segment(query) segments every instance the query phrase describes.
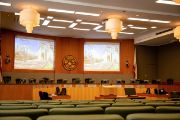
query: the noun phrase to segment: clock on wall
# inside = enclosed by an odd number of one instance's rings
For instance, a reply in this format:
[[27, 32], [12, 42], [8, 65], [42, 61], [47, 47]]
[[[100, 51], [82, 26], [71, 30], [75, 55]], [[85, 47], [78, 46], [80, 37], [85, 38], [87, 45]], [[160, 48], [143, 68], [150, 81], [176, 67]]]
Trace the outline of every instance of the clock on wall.
[[62, 63], [65, 70], [71, 71], [77, 68], [77, 64], [78, 64], [77, 60], [74, 56], [70, 55], [68, 55], [64, 57]]

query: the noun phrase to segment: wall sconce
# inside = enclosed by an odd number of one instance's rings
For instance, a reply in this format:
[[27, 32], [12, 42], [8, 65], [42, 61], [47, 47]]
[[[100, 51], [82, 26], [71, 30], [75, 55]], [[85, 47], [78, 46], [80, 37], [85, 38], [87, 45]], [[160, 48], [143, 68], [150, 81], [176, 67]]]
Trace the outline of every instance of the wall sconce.
[[127, 68], [129, 68], [129, 63], [127, 59], [125, 62], [126, 69]]
[[5, 64], [9, 64], [10, 62], [10, 56], [8, 55], [6, 55], [5, 62]]

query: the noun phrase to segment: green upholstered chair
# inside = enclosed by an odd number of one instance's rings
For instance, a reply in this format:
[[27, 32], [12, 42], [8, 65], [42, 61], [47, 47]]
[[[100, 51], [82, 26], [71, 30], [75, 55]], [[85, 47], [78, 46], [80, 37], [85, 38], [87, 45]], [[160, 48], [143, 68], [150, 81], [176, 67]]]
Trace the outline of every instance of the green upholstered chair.
[[131, 114], [126, 117], [126, 120], [180, 120], [180, 113], [174, 113], [164, 114], [160, 113], [162, 114], [158, 113], [137, 113], [135, 114]]
[[59, 108], [72, 108], [76, 106], [72, 105], [53, 105], [46, 104], [42, 105], [39, 105], [38, 108], [42, 109], [46, 109]]
[[54, 108], [49, 110], [49, 114], [54, 115], [73, 115], [88, 114], [103, 114], [104, 112], [104, 110], [100, 107], [85, 107], [83, 108]]
[[31, 120], [31, 118], [22, 116], [13, 116], [9, 117], [0, 117], [0, 120]]
[[32, 120], [36, 120], [39, 116], [47, 115], [48, 114], [48, 110], [44, 109], [21, 109], [19, 110], [0, 110], [0, 117], [3, 116], [27, 116], [31, 118]]
[[156, 112], [159, 113], [180, 113], [180, 106], [160, 106], [156, 107]]
[[93, 101], [88, 104], [110, 104], [110, 105], [114, 103], [113, 101]]
[[129, 102], [124, 102], [122, 103], [116, 103], [112, 104], [112, 107], [116, 107], [127, 106], [143, 106], [145, 104], [141, 103], [137, 103]]
[[82, 105], [77, 105], [76, 107], [80, 108], [83, 107], [100, 107], [104, 109], [107, 107], [110, 107], [110, 104], [86, 104]]
[[122, 117], [119, 115], [110, 115], [104, 114], [101, 114], [97, 115], [51, 115], [39, 117], [37, 120], [124, 120], [123, 117]]
[[22, 104], [24, 102], [16, 101], [2, 100], [4, 101], [0, 101], [0, 104]]
[[38, 107], [36, 106], [31, 106], [27, 105], [29, 106], [0, 106], [0, 110], [11, 110], [24, 109], [36, 109]]
[[129, 99], [124, 99], [126, 98], [122, 99], [116, 99], [115, 102], [134, 102], [136, 101]]
[[137, 113], [154, 113], [155, 112], [155, 108], [151, 106], [131, 106], [129, 107], [108, 107], [105, 109], [105, 113], [108, 114], [118, 114], [125, 118], [128, 114]]
[[175, 103], [161, 102], [147, 102], [149, 103], [145, 103], [145, 105], [157, 107], [158, 106], [175, 106], [176, 104]]
[[33, 104], [9, 104], [5, 103], [7, 104], [1, 104], [1, 106], [31, 106]]

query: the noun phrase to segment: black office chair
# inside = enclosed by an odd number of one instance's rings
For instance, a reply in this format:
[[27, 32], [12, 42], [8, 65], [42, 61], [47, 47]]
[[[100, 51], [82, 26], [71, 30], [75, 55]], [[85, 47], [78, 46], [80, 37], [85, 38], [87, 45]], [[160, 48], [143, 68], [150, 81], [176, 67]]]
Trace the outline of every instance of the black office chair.
[[58, 95], [61, 95], [60, 88], [58, 87], [56, 87], [56, 93], [54, 94]]
[[39, 94], [40, 100], [52, 100], [52, 98], [48, 96], [48, 93], [46, 92], [39, 91]]
[[67, 93], [66, 88], [62, 88], [60, 95], [67, 95]]

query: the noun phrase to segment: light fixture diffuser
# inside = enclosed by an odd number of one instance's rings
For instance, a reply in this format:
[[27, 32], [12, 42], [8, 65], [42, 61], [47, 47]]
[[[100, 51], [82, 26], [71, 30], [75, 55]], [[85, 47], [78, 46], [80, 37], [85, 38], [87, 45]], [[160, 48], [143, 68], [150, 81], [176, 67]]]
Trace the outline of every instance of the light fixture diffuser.
[[1, 2], [0, 1], [0, 5], [3, 6], [11, 6], [11, 3]]
[[48, 8], [48, 11], [55, 12], [66, 13], [70, 14], [74, 14], [76, 12], [74, 11], [66, 10], [58, 9]]
[[72, 23], [74, 21], [67, 20], [55, 19], [53, 19], [53, 21], [58, 22], [63, 22]]
[[69, 25], [69, 28], [71, 28], [75, 27], [78, 23], [71, 23], [73, 24]]
[[93, 13], [81, 12], [75, 12], [75, 14], [83, 15], [92, 16], [100, 16], [100, 14]]

